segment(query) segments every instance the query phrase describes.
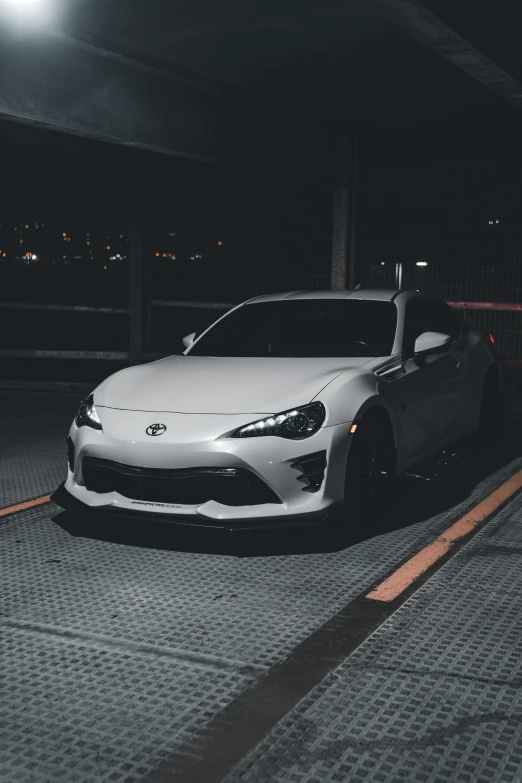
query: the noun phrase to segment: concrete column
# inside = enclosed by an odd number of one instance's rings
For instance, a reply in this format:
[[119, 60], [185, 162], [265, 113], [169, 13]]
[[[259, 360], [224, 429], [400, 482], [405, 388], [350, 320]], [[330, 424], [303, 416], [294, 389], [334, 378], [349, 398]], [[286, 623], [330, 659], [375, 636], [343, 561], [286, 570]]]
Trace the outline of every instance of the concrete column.
[[332, 255], [331, 272], [331, 287], [335, 290], [341, 290], [347, 287], [354, 288], [355, 284], [355, 255], [356, 211], [357, 141], [355, 137], [341, 137], [338, 142], [338, 187], [334, 190]]
[[142, 327], [143, 293], [142, 289], [143, 279], [143, 232], [140, 227], [132, 226], [130, 230], [129, 243], [129, 356], [130, 364], [139, 364], [142, 360], [143, 347], [142, 342]]
[[332, 252], [331, 277], [331, 287], [335, 290], [341, 290], [346, 288], [347, 264], [349, 249], [348, 223], [349, 203], [349, 188], [336, 188], [334, 192], [333, 215], [333, 229]]

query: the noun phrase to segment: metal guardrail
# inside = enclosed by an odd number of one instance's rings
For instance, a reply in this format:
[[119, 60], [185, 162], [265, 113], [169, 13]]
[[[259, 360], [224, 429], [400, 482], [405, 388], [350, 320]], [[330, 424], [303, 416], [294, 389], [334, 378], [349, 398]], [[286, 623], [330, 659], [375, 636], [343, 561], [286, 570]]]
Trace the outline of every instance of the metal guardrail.
[[0, 308], [58, 311], [85, 312], [119, 314], [129, 314], [129, 308], [118, 308], [98, 306], [66, 305], [61, 305], [38, 303], [12, 302], [0, 302]]
[[154, 299], [150, 301], [150, 305], [173, 307], [198, 308], [199, 309], [230, 309], [236, 305], [229, 303], [207, 302], [185, 301], [184, 300], [178, 301]]
[[[117, 361], [124, 361], [129, 359], [129, 351], [91, 351], [59, 350], [42, 350], [20, 349], [0, 349], [0, 358], [36, 358], [69, 359], [104, 360]], [[158, 359], [170, 355], [174, 355], [175, 352], [168, 353], [156, 352], [151, 353], [144, 353], [141, 358], [148, 359]]]
[[[129, 308], [98, 307], [94, 306], [66, 305], [60, 305], [41, 303], [7, 302], [0, 302], [0, 308], [21, 309], [29, 309], [55, 311], [86, 312], [117, 314], [129, 315]], [[154, 299], [149, 302], [149, 305], [168, 307], [177, 307], [205, 309], [230, 309], [236, 305], [230, 303], [208, 302], [202, 302], [178, 300], [164, 300]]]
[[129, 356], [128, 351], [96, 351], [74, 350], [60, 350], [0, 349], [0, 358], [40, 358], [74, 359], [107, 360], [127, 360]]
[[451, 301], [447, 303], [457, 309], [464, 309], [486, 311], [495, 311], [493, 312], [503, 311], [522, 312], [522, 304], [516, 303], [490, 302], [468, 302], [466, 301], [452, 302]]

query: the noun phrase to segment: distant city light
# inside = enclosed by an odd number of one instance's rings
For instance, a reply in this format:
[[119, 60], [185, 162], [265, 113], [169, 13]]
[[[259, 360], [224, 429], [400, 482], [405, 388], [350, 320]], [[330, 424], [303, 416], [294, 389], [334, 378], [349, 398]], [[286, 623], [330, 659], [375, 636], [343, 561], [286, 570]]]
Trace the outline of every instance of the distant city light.
[[424, 261], [420, 261], [416, 262], [416, 265], [420, 267], [426, 267], [428, 266], [428, 262]]
[[216, 243], [220, 246], [224, 245], [223, 244], [223, 240], [222, 242], [221, 240]]
[[157, 251], [155, 254], [156, 257], [159, 257], [160, 255], [159, 251], [158, 253]]
[[381, 266], [384, 266], [385, 264], [385, 262], [381, 262]]
[[110, 250], [111, 248], [110, 244], [109, 246], [108, 244], [106, 247], [107, 250]]
[[104, 266], [103, 269], [106, 270], [107, 270], [107, 266]]

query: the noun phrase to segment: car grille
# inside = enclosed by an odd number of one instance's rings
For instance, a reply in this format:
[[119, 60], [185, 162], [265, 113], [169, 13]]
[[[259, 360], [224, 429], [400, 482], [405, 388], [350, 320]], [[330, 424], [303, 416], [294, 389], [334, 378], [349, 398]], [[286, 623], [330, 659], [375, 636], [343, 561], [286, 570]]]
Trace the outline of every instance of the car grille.
[[230, 506], [252, 505], [268, 503], [281, 503], [280, 499], [262, 480], [246, 469], [204, 467], [181, 469], [155, 469], [131, 466], [107, 460], [89, 457], [85, 457], [82, 461], [83, 478], [87, 489], [99, 493], [105, 493], [115, 491], [127, 498], [146, 501], [192, 505], [204, 503], [211, 500]]

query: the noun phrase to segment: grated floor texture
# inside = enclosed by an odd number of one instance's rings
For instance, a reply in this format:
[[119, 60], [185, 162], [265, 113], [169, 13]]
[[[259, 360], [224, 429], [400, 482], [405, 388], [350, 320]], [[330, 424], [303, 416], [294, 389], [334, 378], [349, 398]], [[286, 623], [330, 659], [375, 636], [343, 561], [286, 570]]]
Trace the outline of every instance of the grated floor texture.
[[472, 783], [518, 783], [522, 778], [522, 590], [520, 561], [522, 554], [522, 498], [518, 498], [421, 588], [344, 663], [298, 706], [227, 779], [227, 783], [256, 783], [268, 780], [278, 783], [336, 783], [340, 781], [398, 783], [461, 781]]
[[[439, 533], [522, 465], [514, 460], [480, 483], [461, 503], [427, 519], [395, 529], [337, 551], [285, 556], [244, 557], [139, 548], [71, 536], [50, 519], [58, 511], [52, 504], [0, 519], [0, 780], [4, 783], [137, 783], [169, 754], [192, 736], [238, 694], [347, 603]], [[364, 781], [521, 781], [521, 751], [522, 622], [518, 559], [522, 552], [521, 503], [517, 500], [480, 534], [417, 593], [352, 656], [289, 714], [260, 746], [231, 773], [228, 783]], [[0, 507], [53, 491], [65, 474], [65, 439], [73, 412], [66, 410], [30, 421], [1, 424]]]

